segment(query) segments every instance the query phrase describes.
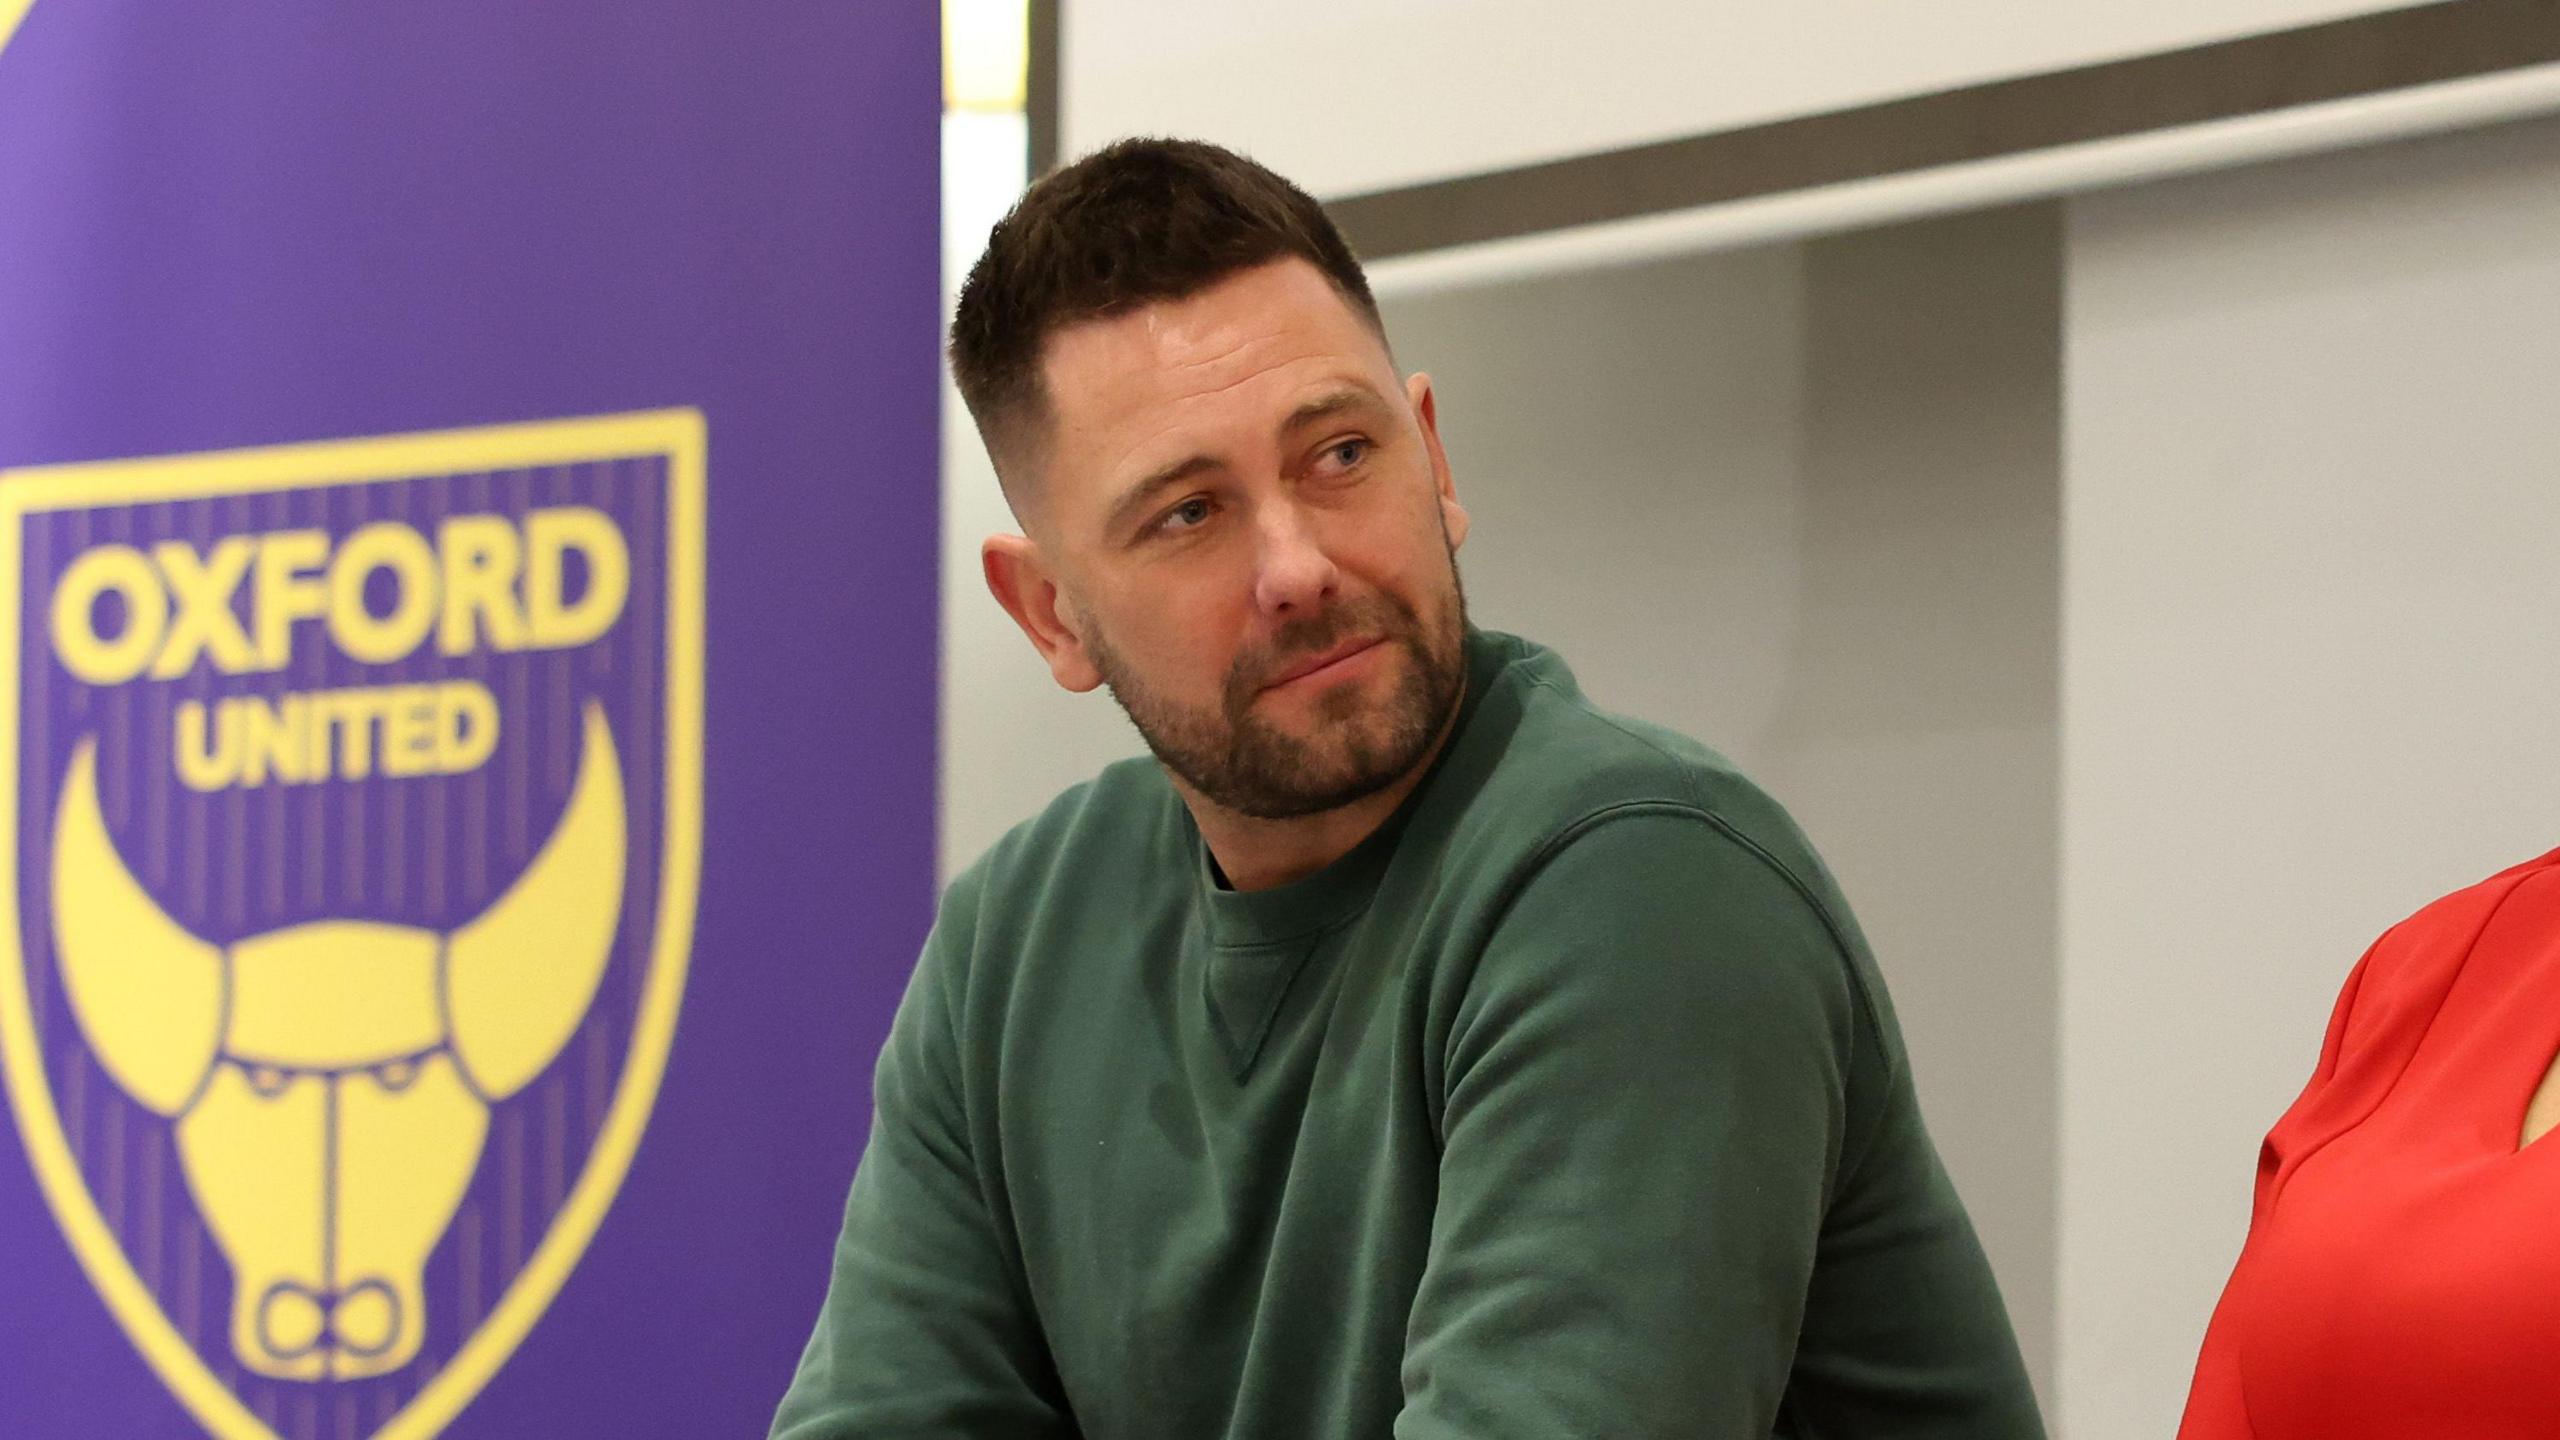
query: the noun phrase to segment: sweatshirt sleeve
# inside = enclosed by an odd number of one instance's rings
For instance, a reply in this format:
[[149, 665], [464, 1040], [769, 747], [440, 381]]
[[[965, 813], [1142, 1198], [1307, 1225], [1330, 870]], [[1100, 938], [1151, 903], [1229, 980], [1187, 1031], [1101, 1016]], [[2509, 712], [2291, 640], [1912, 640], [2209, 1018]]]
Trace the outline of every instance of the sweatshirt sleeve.
[[990, 1219], [964, 1122], [954, 1004], [971, 927], [966, 877], [953, 888], [904, 997], [875, 1071], [872, 1135], [853, 1179], [823, 1309], [770, 1429], [775, 1440], [1042, 1440], [1073, 1435], [1046, 1350], [1011, 1258]]
[[1400, 1440], [1495, 1440], [1511, 1436], [1688, 1436], [1762, 1440], [1773, 1431], [1804, 1309], [1828, 1189], [1844, 1143], [1853, 1000], [1845, 964], [1818, 916], [1771, 866], [1693, 812], [1660, 809], [1605, 818], [1566, 845], [1526, 883], [1484, 948], [1446, 1043], [1440, 1208], [1406, 1343]]
[[[1589, 823], [1526, 881], [1483, 949], [1446, 1040], [1439, 1210], [1405, 1348], [1399, 1440], [1468, 1440], [1589, 1435], [1764, 1440], [1785, 1422], [1830, 1428], [1788, 1388], [1800, 1351], [1849, 1325], [1875, 1335], [1886, 1318], [1929, 1311], [1920, 1350], [1867, 1350], [1852, 1384], [1828, 1377], [1879, 1423], [1853, 1426], [1858, 1434], [2004, 1436], [2038, 1434], [1996, 1289], [1918, 1125], [1888, 1124], [1909, 1094], [1846, 943], [1798, 879], [1762, 850], [1698, 810], [1664, 806], [1619, 811]], [[1896, 1212], [1835, 1241], [1824, 1225], [1844, 1185], [1856, 1208]], [[1891, 1182], [1909, 1201], [1882, 1195], [1874, 1175], [1908, 1173], [1934, 1184]]]

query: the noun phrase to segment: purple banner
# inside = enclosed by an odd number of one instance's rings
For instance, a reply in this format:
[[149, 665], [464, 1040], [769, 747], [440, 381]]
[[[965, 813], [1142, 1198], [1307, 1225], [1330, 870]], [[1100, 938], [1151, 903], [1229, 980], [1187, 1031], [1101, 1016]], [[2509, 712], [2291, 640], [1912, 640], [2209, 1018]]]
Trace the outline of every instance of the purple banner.
[[936, 39], [931, 7], [628, 5], [581, 13], [491, 3], [402, 8], [296, 3], [220, 11], [37, 0], [0, 52], [0, 859], [15, 867], [0, 920], [0, 1056], [17, 1156], [0, 1160], [0, 1433], [362, 1440], [362, 1436], [760, 1433], [817, 1306], [842, 1190], [867, 1124], [866, 1071], [930, 913], [934, 712]]

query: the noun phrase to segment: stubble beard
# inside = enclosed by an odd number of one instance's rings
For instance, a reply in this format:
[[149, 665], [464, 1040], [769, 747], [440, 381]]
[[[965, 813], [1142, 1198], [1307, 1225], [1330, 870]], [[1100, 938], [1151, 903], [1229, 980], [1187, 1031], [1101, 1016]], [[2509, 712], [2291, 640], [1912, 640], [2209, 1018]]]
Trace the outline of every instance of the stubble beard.
[[[1264, 820], [1293, 819], [1337, 809], [1384, 790], [1420, 765], [1449, 720], [1463, 690], [1465, 606], [1452, 555], [1449, 588], [1431, 623], [1392, 594], [1344, 602], [1284, 626], [1269, 646], [1241, 656], [1232, 664], [1216, 711], [1180, 705], [1155, 693], [1125, 665], [1098, 627], [1088, 626], [1086, 646], [1111, 693], [1161, 763], [1209, 801], [1238, 814]], [[1290, 734], [1254, 713], [1253, 703], [1273, 676], [1292, 663], [1360, 635], [1376, 635], [1404, 652], [1403, 672], [1386, 698], [1371, 704], [1357, 684], [1345, 684], [1318, 698], [1316, 727], [1306, 735]]]

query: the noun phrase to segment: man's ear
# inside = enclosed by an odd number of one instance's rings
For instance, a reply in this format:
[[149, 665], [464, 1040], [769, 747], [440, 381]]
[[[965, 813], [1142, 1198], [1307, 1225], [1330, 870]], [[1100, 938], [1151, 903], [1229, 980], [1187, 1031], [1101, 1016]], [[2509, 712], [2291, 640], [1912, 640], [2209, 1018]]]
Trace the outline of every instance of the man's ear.
[[1028, 638], [1061, 687], [1076, 694], [1094, 690], [1102, 679], [1066, 606], [1061, 603], [1061, 592], [1035, 542], [1021, 535], [1002, 534], [990, 536], [982, 545], [982, 569], [990, 592]]
[[1429, 374], [1417, 372], [1407, 380], [1408, 398], [1418, 423], [1433, 472], [1433, 477], [1444, 526], [1452, 551], [1462, 546], [1468, 530], [1469, 516], [1456, 497], [1453, 474], [1437, 430], [1435, 394]]

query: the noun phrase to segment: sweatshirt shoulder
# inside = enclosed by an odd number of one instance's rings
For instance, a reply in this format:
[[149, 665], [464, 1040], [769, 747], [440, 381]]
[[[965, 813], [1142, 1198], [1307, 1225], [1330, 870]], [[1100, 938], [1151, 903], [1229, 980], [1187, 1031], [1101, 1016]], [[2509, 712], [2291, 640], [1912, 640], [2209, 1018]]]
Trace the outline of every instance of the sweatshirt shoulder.
[[[978, 1035], [988, 1024], [999, 1027], [1042, 949], [1040, 937], [1084, 932], [1119, 898], [1127, 877], [1154, 873], [1145, 862], [1179, 804], [1159, 769], [1147, 759], [1123, 760], [1058, 795], [1037, 814], [1019, 823], [953, 877], [941, 894], [932, 931], [920, 960], [917, 984], [938, 994], [964, 1035]], [[1072, 963], [1075, 947], [1050, 946], [1054, 963]]]
[[1523, 644], [1520, 656], [1502, 668], [1478, 711], [1495, 763], [1486, 765], [1467, 821], [1556, 844], [1617, 814], [1688, 812], [1811, 885], [1827, 881], [1810, 845], [1782, 806], [1717, 750], [1674, 730], [1601, 708], [1584, 695], [1568, 668], [1550, 652]]

